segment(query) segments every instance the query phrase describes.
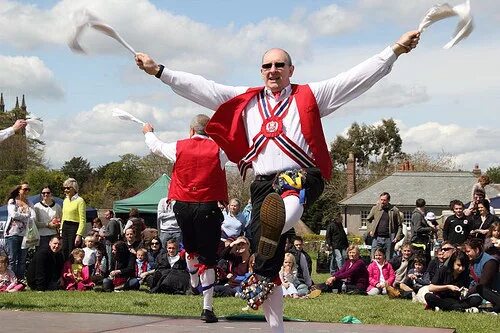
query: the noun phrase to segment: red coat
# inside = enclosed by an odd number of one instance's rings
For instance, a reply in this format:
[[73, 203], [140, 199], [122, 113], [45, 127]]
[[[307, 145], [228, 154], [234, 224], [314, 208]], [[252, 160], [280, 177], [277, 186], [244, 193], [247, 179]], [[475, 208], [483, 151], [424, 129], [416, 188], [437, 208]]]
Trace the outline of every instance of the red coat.
[[[258, 88], [251, 88], [246, 92], [231, 99], [220, 106], [209, 122], [206, 127], [206, 131], [209, 135], [224, 151], [232, 162], [237, 163], [249, 152], [249, 147], [242, 115], [247, 104], [264, 88], [260, 87]], [[291, 93], [294, 97], [298, 108], [302, 133], [311, 150], [316, 165], [321, 171], [322, 176], [326, 179], [330, 179], [331, 176], [332, 164], [322, 127], [319, 109], [314, 96], [308, 85], [297, 85], [293, 84]]]
[[80, 291], [89, 290], [93, 288], [94, 284], [91, 280], [90, 274], [89, 267], [85, 265], [83, 265], [81, 273], [80, 280], [77, 281], [76, 277], [73, 272], [72, 268], [72, 264], [70, 261], [66, 261], [63, 267], [62, 277], [64, 285], [64, 290], [76, 290]]
[[[376, 288], [376, 284], [380, 283], [380, 271], [375, 261], [372, 261], [368, 267], [369, 281], [369, 285], [366, 291], [369, 291], [374, 288]], [[386, 261], [382, 267], [382, 272], [387, 285], [392, 286], [395, 280], [395, 272], [391, 264]]]
[[168, 198], [171, 200], [175, 200], [187, 202], [206, 202], [215, 201], [228, 202], [226, 174], [225, 176], [225, 169], [221, 169], [221, 163], [219, 155], [220, 148], [214, 141], [207, 138], [199, 137], [192, 138], [178, 141], [176, 147], [176, 161], [173, 168], [172, 177], [169, 189]]

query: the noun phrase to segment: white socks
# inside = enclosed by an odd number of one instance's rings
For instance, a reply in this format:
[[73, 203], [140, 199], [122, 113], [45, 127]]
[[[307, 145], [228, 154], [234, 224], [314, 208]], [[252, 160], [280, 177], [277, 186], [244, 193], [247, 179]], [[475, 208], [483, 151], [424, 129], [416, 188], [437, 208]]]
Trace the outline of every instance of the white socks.
[[190, 276], [190, 281], [191, 285], [193, 288], [197, 288], [199, 284], [200, 280], [197, 269], [198, 268], [194, 266], [199, 263], [197, 257], [195, 257], [191, 259], [189, 259], [189, 255], [190, 254], [186, 253], [186, 260], [187, 266]]
[[262, 305], [263, 310], [265, 318], [271, 329], [271, 333], [284, 333], [283, 312], [284, 307], [283, 300], [283, 291], [281, 286], [275, 287], [273, 292]]
[[302, 215], [304, 210], [303, 206], [300, 202], [298, 197], [294, 195], [290, 195], [283, 199], [285, 207], [285, 211], [286, 217], [285, 224], [283, 229], [282, 234], [286, 232], [292, 228], [298, 222]]
[[203, 309], [211, 310], [212, 312], [213, 302], [213, 298], [215, 278], [215, 270], [212, 268], [208, 269], [206, 269], [204, 273], [200, 276], [201, 283], [203, 290]]

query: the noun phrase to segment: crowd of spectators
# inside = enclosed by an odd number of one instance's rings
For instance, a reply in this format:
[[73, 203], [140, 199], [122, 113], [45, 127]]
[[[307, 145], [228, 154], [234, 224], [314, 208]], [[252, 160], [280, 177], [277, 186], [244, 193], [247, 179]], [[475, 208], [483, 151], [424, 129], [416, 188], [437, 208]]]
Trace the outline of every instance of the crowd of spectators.
[[[496, 314], [500, 306], [500, 278], [499, 273], [500, 221], [491, 211], [483, 189], [479, 188], [474, 191], [474, 200], [466, 210], [461, 201], [455, 200], [449, 204], [454, 214], [446, 219], [442, 227], [442, 239], [438, 240], [438, 226], [434, 213], [426, 211], [424, 199], [418, 199], [413, 213], [411, 230], [397, 251], [394, 244], [402, 240], [401, 215], [398, 209], [390, 203], [390, 194], [382, 193], [377, 204], [373, 207], [368, 219], [372, 223], [368, 242], [371, 246], [370, 261], [362, 258], [359, 246], [350, 243], [339, 219], [335, 219], [328, 227], [326, 239], [332, 254], [330, 266], [331, 276], [323, 282], [314, 283], [311, 277], [313, 260], [303, 248], [304, 240], [299, 236], [289, 237], [285, 258], [279, 276], [284, 297], [303, 298], [317, 297], [322, 292], [328, 292], [364, 295], [387, 295], [392, 298], [403, 298], [426, 304], [427, 308], [446, 311], [451, 310], [476, 312], [482, 309]], [[85, 232], [85, 202], [78, 194], [78, 184], [71, 178], [63, 183], [66, 197], [62, 208], [53, 200], [50, 187], [46, 186], [40, 191], [41, 201], [34, 206], [27, 200], [30, 185], [24, 182], [11, 192], [8, 202], [8, 221], [5, 227], [5, 250], [0, 256], [0, 291], [14, 292], [24, 290], [27, 286], [32, 290], [99, 290], [104, 291], [145, 290], [151, 293], [184, 294], [202, 294], [202, 287], [192, 287], [182, 244], [182, 234], [172, 211], [172, 203], [163, 199], [159, 202], [156, 228], [147, 228], [137, 209], [132, 208], [126, 221], [116, 218], [111, 210], [105, 212], [102, 218], [94, 218], [91, 229]], [[253, 272], [254, 256], [251, 251], [251, 235], [247, 233], [251, 209], [251, 202], [241, 211], [241, 201], [233, 198], [227, 206], [221, 206], [225, 220], [222, 224], [214, 297], [239, 296], [241, 285]], [[37, 228], [38, 240], [35, 253], [27, 269], [25, 265], [29, 234], [33, 228]]]

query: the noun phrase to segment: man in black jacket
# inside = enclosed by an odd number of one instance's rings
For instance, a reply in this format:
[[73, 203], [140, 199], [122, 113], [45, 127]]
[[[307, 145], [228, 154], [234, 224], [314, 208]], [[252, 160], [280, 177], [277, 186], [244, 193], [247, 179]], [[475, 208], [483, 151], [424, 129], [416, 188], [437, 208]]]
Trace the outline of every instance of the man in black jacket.
[[64, 262], [63, 256], [61, 252], [62, 244], [59, 236], [54, 236], [50, 239], [48, 248], [43, 248], [37, 251], [33, 259], [28, 268], [26, 278], [27, 278], [28, 286], [33, 290], [44, 291], [61, 289], [60, 277]]
[[330, 273], [334, 273], [340, 269], [343, 266], [345, 258], [348, 256], [346, 251], [349, 244], [347, 236], [343, 227], [341, 218], [342, 217], [338, 216], [328, 225], [326, 233], [326, 242], [332, 252], [332, 256], [330, 264]]

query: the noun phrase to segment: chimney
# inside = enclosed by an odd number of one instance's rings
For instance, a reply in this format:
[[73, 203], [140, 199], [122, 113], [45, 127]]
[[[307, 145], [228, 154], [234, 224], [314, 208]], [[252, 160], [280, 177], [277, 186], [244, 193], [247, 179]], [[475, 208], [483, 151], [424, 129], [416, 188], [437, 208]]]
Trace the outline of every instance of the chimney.
[[356, 161], [352, 152], [350, 152], [349, 155], [347, 162], [347, 197], [350, 197], [356, 193], [356, 176], [355, 163]]
[[4, 102], [3, 93], [0, 93], [0, 112], [5, 112], [5, 106]]
[[475, 164], [473, 169], [472, 172], [476, 178], [480, 177], [482, 173], [480, 168], [478, 164]]

